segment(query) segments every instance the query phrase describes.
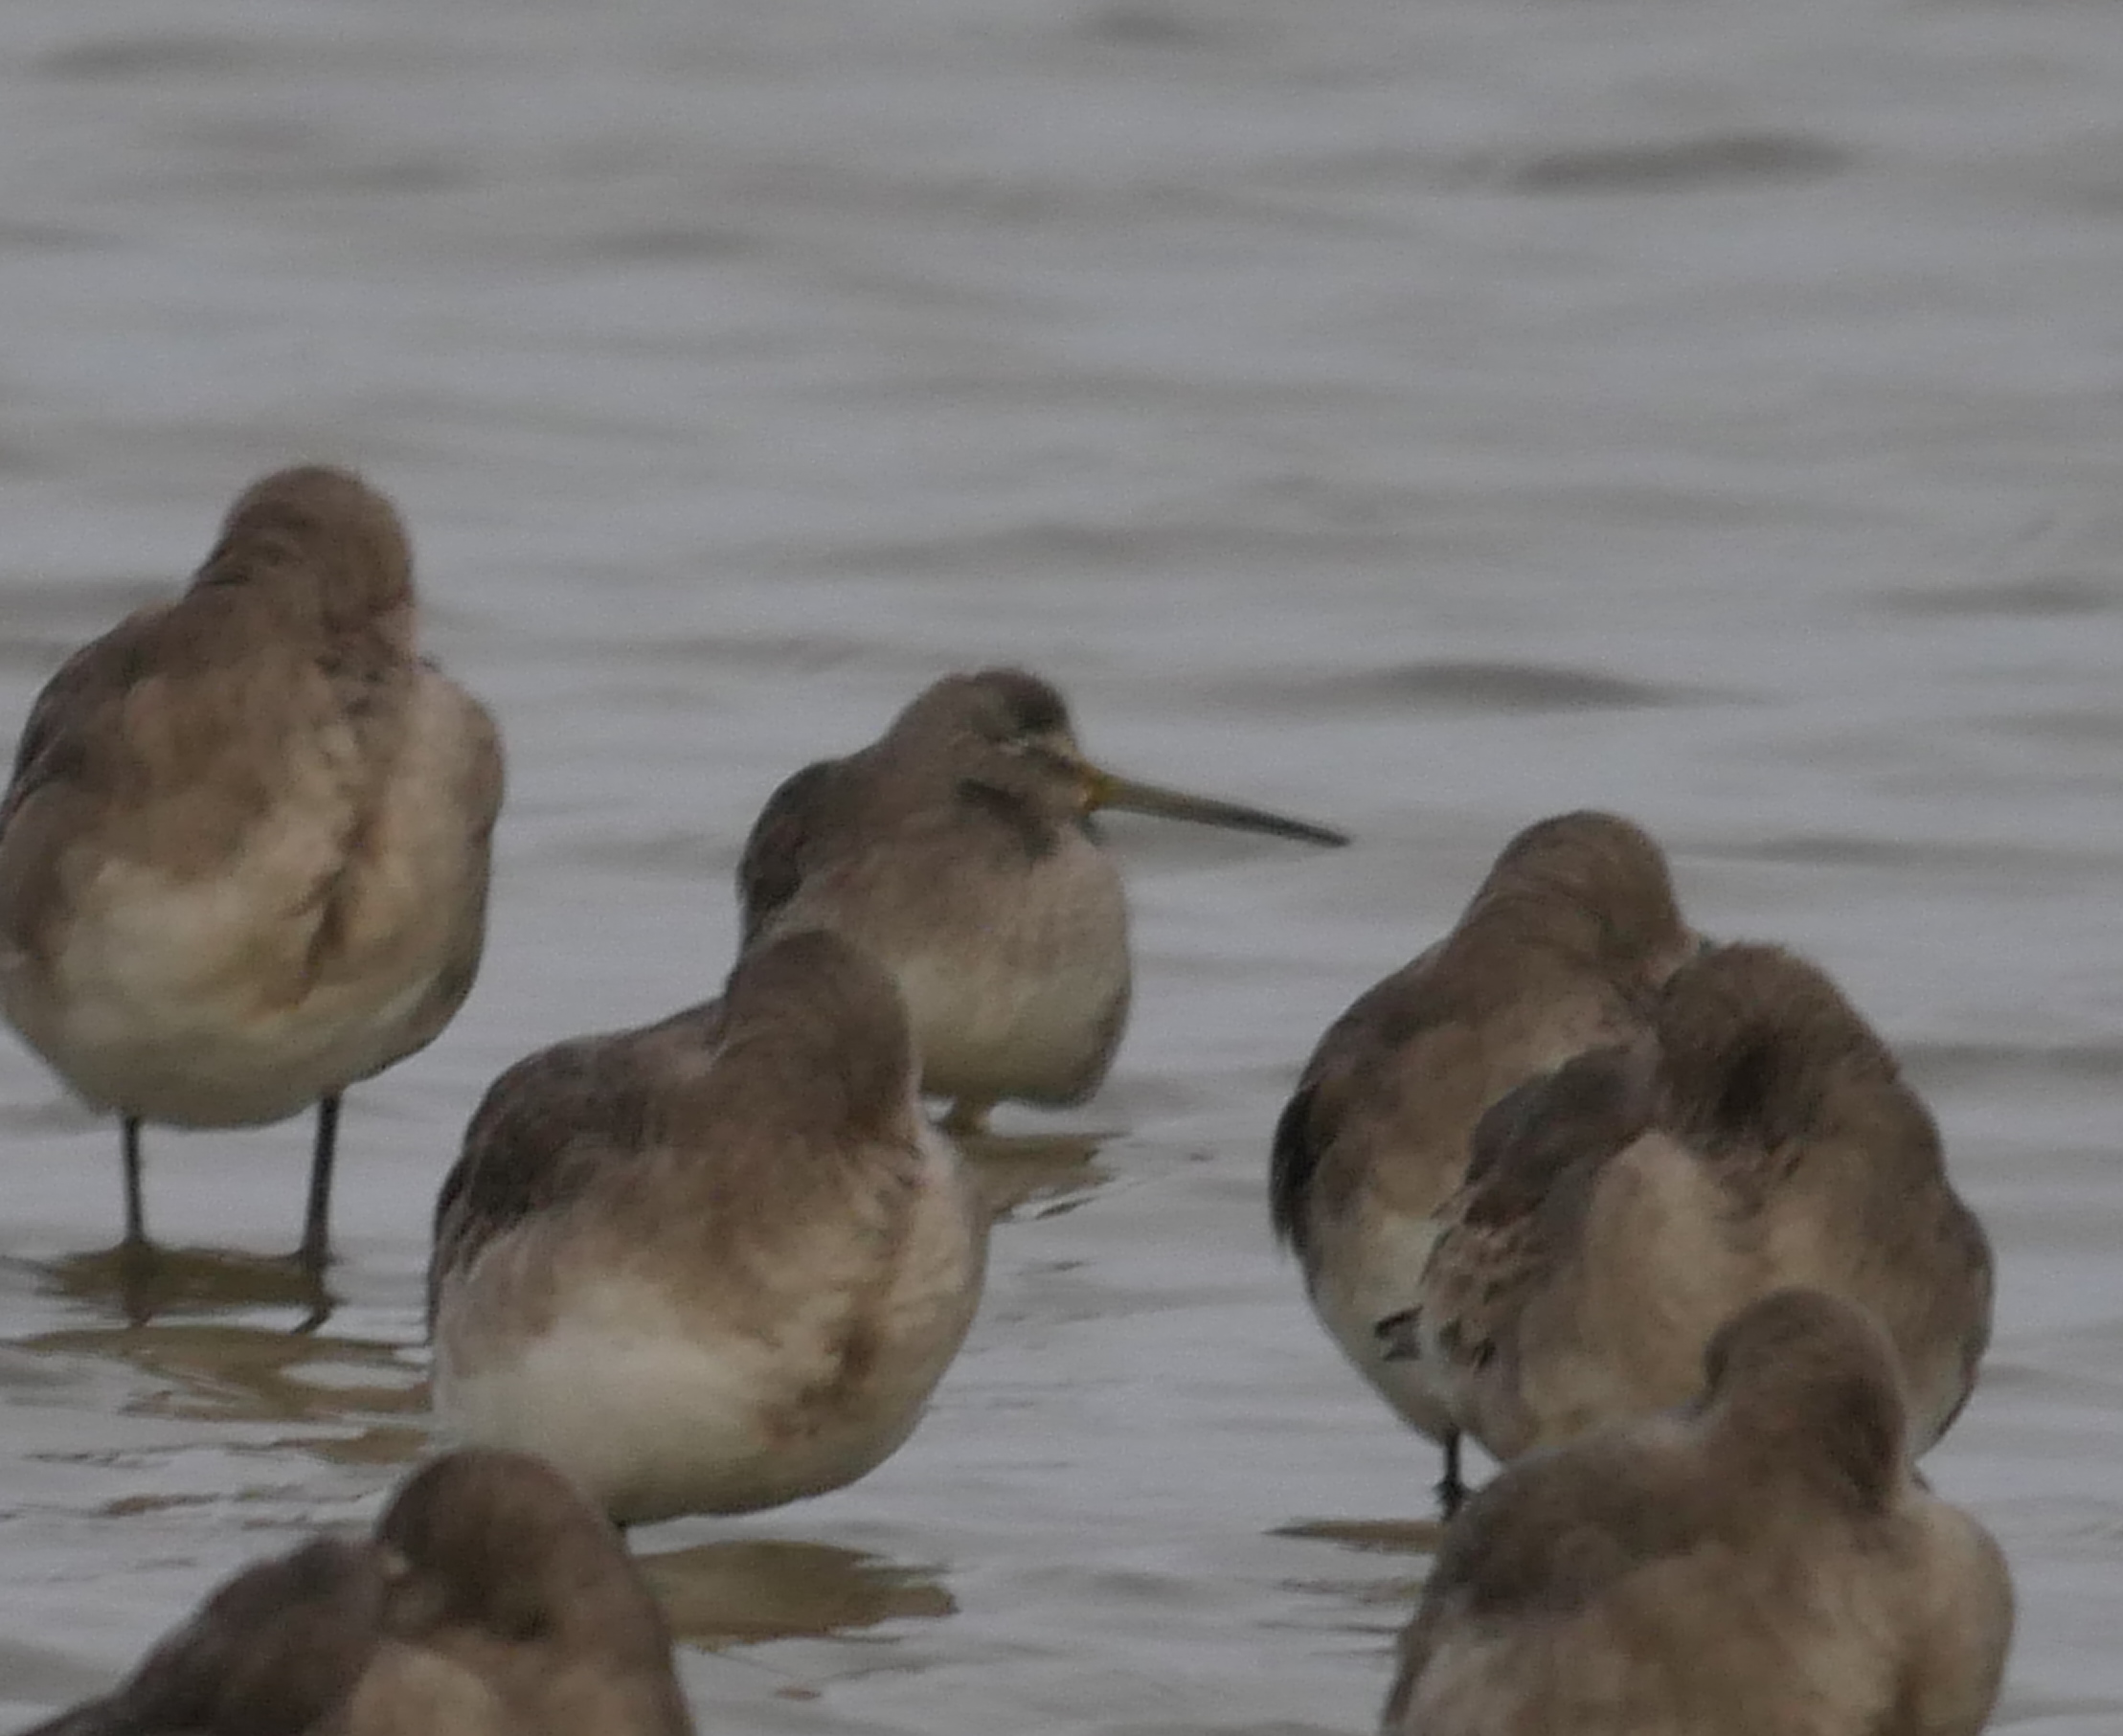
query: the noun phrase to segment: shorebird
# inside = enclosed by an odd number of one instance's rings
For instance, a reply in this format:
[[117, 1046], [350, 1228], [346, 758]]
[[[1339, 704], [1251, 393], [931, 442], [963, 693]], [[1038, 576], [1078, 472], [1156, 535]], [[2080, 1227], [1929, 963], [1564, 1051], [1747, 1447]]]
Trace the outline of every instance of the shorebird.
[[1465, 1171], [1469, 1136], [1482, 1111], [1502, 1093], [1586, 1048], [1625, 1039], [1640, 1029], [1659, 985], [1700, 943], [1680, 916], [1663, 854], [1638, 826], [1609, 814], [1581, 811], [1535, 823], [1508, 843], [1450, 935], [1362, 996], [1322, 1036], [1274, 1132], [1270, 1185], [1272, 1224], [1299, 1255], [1311, 1305], [1334, 1341], [1400, 1416], [1445, 1448], [1445, 1476], [1437, 1490], [1448, 1517], [1461, 1497], [1457, 1429], [1421, 1364], [1385, 1358], [1376, 1323], [1412, 1306], [1442, 1206]]
[[721, 999], [637, 1030], [567, 1042], [517, 1063], [486, 1093], [438, 1203], [429, 1294], [437, 1417], [460, 1440], [536, 1451], [575, 1477], [620, 1523], [764, 1508], [842, 1486], [874, 1468], [908, 1436], [969, 1326], [982, 1281], [987, 1224], [956, 1151], [921, 1116], [908, 1020], [889, 976], [848, 940], [814, 930], [766, 939], [738, 960]]
[[693, 1727], [673, 1676], [668, 1632], [657, 1606], [610, 1523], [552, 1468], [522, 1454], [463, 1451], [435, 1460], [409, 1478], [365, 1544], [320, 1538], [283, 1557], [250, 1568], [215, 1592], [190, 1621], [163, 1640], [121, 1688], [40, 1726], [25, 1736], [689, 1736]]
[[1090, 763], [1077, 744], [1064, 699], [1049, 683], [1023, 670], [1005, 668], [945, 677], [913, 700], [876, 742], [844, 758], [816, 763], [791, 776], [770, 798], [746, 842], [738, 875], [744, 945], [786, 928], [829, 928], [858, 941], [891, 970], [906, 1002], [922, 1059], [924, 1093], [953, 1101], [948, 1127], [977, 1133], [998, 1100], [1065, 1107], [1085, 1100], [1105, 1077], [1127, 1018], [1131, 988], [1126, 905], [1119, 871], [1099, 838], [1092, 814], [1107, 807], [1325, 845], [1346, 845], [1346, 835], [1301, 821], [1121, 778]]
[[317, 1274], [327, 1261], [329, 1191], [341, 1093], [427, 1045], [448, 1023], [471, 986], [483, 944], [490, 838], [503, 786], [498, 734], [481, 705], [418, 654], [410, 548], [398, 516], [383, 495], [344, 470], [306, 465], [267, 475], [236, 500], [212, 552], [179, 598], [141, 610], [73, 655], [42, 690], [28, 718], [0, 813], [0, 1009], [79, 1096], [122, 1117], [127, 1251], [147, 1249], [139, 1140], [144, 1121], [205, 1129], [267, 1124], [316, 1106], [316, 1131], [300, 1261]]
[[1476, 1496], [1449, 1529], [1415, 1616], [1401, 1639], [1399, 1672], [1385, 1711], [1384, 1736], [1975, 1736], [1994, 1704], [2011, 1638], [2014, 1601], [2002, 1553], [1973, 1518], [1929, 1494], [1906, 1462], [1902, 1400], [1890, 1350], [1863, 1313], [1812, 1291], [1786, 1290], [1756, 1300], [1720, 1330], [1707, 1349], [1701, 1398], [1688, 1409], [1641, 1420], [1511, 1465]]
[[1384, 1325], [1388, 1352], [1412, 1353], [1460, 1426], [1502, 1460], [1679, 1402], [1693, 1389], [1703, 1348], [1722, 1322], [1754, 1297], [1785, 1285], [1808, 1285], [1863, 1308], [1886, 1329], [1908, 1401], [1908, 1433], [1917, 1453], [1937, 1440], [1968, 1398], [1990, 1332], [1992, 1255], [1980, 1225], [1952, 1188], [1934, 1122], [1884, 1044], [1818, 967], [1773, 946], [1709, 947], [1668, 981], [1647, 1037], [1627, 1048], [1591, 1051], [1500, 1100], [1478, 1126], [1468, 1179], [1449, 1205], [1412, 1313]]

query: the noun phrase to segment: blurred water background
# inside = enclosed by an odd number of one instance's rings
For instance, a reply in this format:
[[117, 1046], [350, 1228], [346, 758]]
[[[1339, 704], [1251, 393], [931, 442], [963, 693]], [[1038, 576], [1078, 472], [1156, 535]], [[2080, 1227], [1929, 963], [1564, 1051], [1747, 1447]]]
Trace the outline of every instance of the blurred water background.
[[[1326, 1019], [1443, 928], [1508, 833], [1544, 812], [1607, 804], [1655, 828], [1704, 927], [1813, 949], [1907, 1054], [2002, 1258], [1999, 1331], [1978, 1397], [1927, 1470], [2002, 1536], [2019, 1581], [2022, 1625], [1999, 1726], [2081, 1733], [2123, 1728], [2123, 1180], [2115, 1152], [2123, 1007], [2123, 35], [2106, 0], [13, 0], [0, 30], [0, 730], [73, 645], [183, 576], [252, 474], [304, 457], [355, 462], [402, 502], [419, 547], [433, 649], [497, 707], [513, 760], [487, 968], [463, 1017], [431, 1050], [349, 1098], [339, 1204], [341, 1311], [311, 1340], [268, 1297], [204, 1298], [130, 1331], [78, 1255], [117, 1234], [116, 1141], [12, 1044], [0, 1062], [0, 1723], [100, 1687], [218, 1578], [313, 1522], [359, 1522], [421, 1443], [419, 1278], [433, 1191], [484, 1082], [530, 1047], [701, 999], [729, 963], [735, 850], [766, 792], [805, 759], [853, 747], [941, 671], [1016, 659], [1064, 685], [1091, 750], [1121, 768], [1345, 823], [1361, 845], [1335, 855], [1118, 821], [1138, 919], [1138, 1013], [1112, 1085], [1080, 1113], [1016, 1118], [985, 1312], [914, 1442], [856, 1488], [780, 1513], [646, 1532], [704, 1730], [813, 1732], [1361, 1731], [1372, 1723], [1415, 1584], [1434, 1460], [1337, 1362], [1264, 1229], [1264, 1146], [1283, 1092]], [[281, 1251], [295, 1239], [307, 1130], [149, 1138], [150, 1222], [169, 1241]]]

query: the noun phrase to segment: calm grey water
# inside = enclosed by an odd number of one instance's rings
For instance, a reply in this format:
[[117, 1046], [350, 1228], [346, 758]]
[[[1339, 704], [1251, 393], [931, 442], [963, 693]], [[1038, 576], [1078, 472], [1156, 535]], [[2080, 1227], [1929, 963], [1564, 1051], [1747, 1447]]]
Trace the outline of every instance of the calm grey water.
[[[752, 812], [786, 770], [861, 740], [938, 672], [1021, 659], [1065, 685], [1090, 747], [1122, 768], [1346, 823], [1362, 845], [1339, 855], [1117, 823], [1138, 911], [1139, 1013], [1111, 1087], [1083, 1112], [1008, 1125], [1095, 1141], [1018, 1149], [982, 1319], [914, 1442], [857, 1488], [775, 1515], [650, 1531], [704, 1729], [785, 1732], [1364, 1730], [1416, 1581], [1433, 1458], [1340, 1366], [1264, 1231], [1263, 1147], [1282, 1093], [1324, 1021], [1443, 926], [1509, 832], [1564, 806], [1617, 806], [1664, 837], [1700, 922], [1816, 951], [1909, 1056], [2002, 1255], [1999, 1332], [1977, 1400], [1928, 1468], [2002, 1536], [2019, 1581], [2022, 1627], [1999, 1724], [2058, 1733], [2123, 1729], [2123, 1184], [2115, 1154], [2123, 999], [2123, 34], [2107, 0], [17, 0], [0, 12], [0, 733], [67, 648], [190, 569], [241, 483], [297, 457], [358, 462], [402, 501], [419, 543], [435, 648], [497, 706], [513, 758], [487, 972], [445, 1038], [350, 1101], [339, 1202], [344, 1306], [317, 1341], [289, 1340], [290, 1307], [200, 1304], [130, 1334], [70, 1256], [116, 1236], [115, 1138], [0, 1045], [0, 1722], [99, 1687], [219, 1577], [315, 1522], [361, 1522], [420, 1441], [418, 1280], [432, 1194], [483, 1083], [529, 1047], [701, 998], [729, 962], [732, 865]], [[151, 1140], [151, 1222], [169, 1241], [283, 1251], [297, 1233], [306, 1128]]]

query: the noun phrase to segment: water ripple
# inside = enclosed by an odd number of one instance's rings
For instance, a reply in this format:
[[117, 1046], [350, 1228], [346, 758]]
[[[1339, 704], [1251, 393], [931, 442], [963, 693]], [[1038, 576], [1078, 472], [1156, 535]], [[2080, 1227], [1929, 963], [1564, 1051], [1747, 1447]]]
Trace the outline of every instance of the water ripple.
[[1830, 142], [1797, 134], [1739, 132], [1706, 135], [1692, 139], [1543, 149], [1509, 158], [1484, 171], [1482, 178], [1516, 192], [1539, 194], [1683, 192], [1750, 185], [1772, 185], [1818, 180], [1845, 171], [1854, 161], [1850, 152]]
[[1253, 710], [1388, 709], [1403, 711], [1463, 714], [1516, 714], [1672, 708], [1730, 700], [1737, 696], [1707, 688], [1652, 683], [1593, 669], [1503, 660], [1435, 660], [1350, 672], [1303, 676], [1275, 674], [1224, 679], [1204, 684], [1210, 697]]

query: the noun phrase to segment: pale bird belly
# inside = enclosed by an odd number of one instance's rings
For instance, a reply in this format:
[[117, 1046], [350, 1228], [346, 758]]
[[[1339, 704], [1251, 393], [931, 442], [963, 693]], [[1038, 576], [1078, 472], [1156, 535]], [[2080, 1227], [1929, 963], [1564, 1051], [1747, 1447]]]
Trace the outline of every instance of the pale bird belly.
[[820, 875], [775, 918], [775, 933], [826, 927], [864, 946], [895, 977], [921, 1056], [923, 1093], [984, 1104], [1006, 1099], [1067, 1105], [1086, 1098], [1102, 1080], [1127, 1017], [1130, 979], [1125, 896], [1118, 870], [1096, 843], [1073, 833], [1049, 857], [1004, 871], [957, 871], [947, 855], [933, 883], [913, 888], [894, 878], [873, 886], [858, 868]]
[[1118, 873], [1097, 845], [1081, 839], [1034, 868], [1007, 897], [966, 911], [961, 926], [923, 946], [877, 947], [893, 971], [908, 1007], [923, 1064], [923, 1090], [930, 1094], [982, 1101], [1011, 1099], [1052, 1104], [1079, 1102], [1101, 1083], [1125, 1022], [1131, 986], [1126, 911]]
[[896, 973], [923, 1061], [923, 1091], [933, 1095], [986, 1101], [1012, 1099], [1067, 1104], [1084, 1098], [1101, 1081], [1129, 991], [1124, 958], [1017, 969], [1007, 960], [976, 956], [960, 961], [929, 955], [901, 963]]
[[[934, 1178], [885, 1283], [846, 1260], [812, 1262], [799, 1249], [785, 1264], [789, 1296], [756, 1297], [741, 1319], [715, 1319], [700, 1299], [682, 1296], [641, 1272], [556, 1274], [553, 1236], [532, 1226], [489, 1244], [459, 1279], [445, 1278], [436, 1325], [435, 1409], [440, 1425], [461, 1442], [537, 1453], [576, 1477], [619, 1522], [649, 1522], [689, 1513], [735, 1513], [770, 1507], [843, 1486], [875, 1467], [909, 1436], [971, 1322], [984, 1261], [984, 1225], [951, 1155], [938, 1151]], [[849, 1307], [867, 1310], [861, 1369], [844, 1363]]]
[[440, 1732], [448, 1736], [523, 1736], [508, 1708], [471, 1666], [433, 1651], [389, 1636], [377, 1648], [346, 1703], [332, 1718], [329, 1728], [346, 1736], [399, 1736], [408, 1731]]
[[434, 981], [436, 960], [396, 958], [387, 972], [341, 974], [322, 987], [305, 979], [297, 924], [277, 915], [271, 877], [238, 869], [216, 879], [181, 883], [136, 864], [107, 863], [98, 870], [62, 935], [49, 970], [34, 973], [19, 963], [4, 980], [8, 1014], [34, 1046], [88, 1102], [160, 1122], [206, 1127], [255, 1124], [282, 1118], [375, 1071], [398, 1053], [398, 1037]]
[[1448, 1387], [1440, 1381], [1437, 1363], [1426, 1358], [1387, 1361], [1375, 1329], [1379, 1321], [1417, 1305], [1420, 1280], [1438, 1233], [1437, 1220], [1379, 1211], [1373, 1206], [1362, 1223], [1321, 1231], [1319, 1270], [1311, 1291], [1315, 1311], [1344, 1354], [1397, 1414], [1422, 1433], [1439, 1441], [1456, 1430]]
[[773, 1420], [786, 1399], [784, 1377], [770, 1347], [737, 1336], [710, 1341], [649, 1317], [623, 1322], [612, 1298], [601, 1298], [594, 1319], [565, 1316], [547, 1332], [493, 1364], [469, 1371], [439, 1349], [435, 1392], [436, 1417], [446, 1433], [463, 1444], [527, 1451], [548, 1459], [580, 1482], [620, 1523], [647, 1522], [686, 1513], [734, 1513], [767, 1507], [851, 1479], [883, 1456], [853, 1430], [809, 1442], [801, 1466], [782, 1451]]
[[886, 1351], [862, 1386], [832, 1393], [805, 1377], [824, 1358], [746, 1334], [707, 1332], [686, 1322], [659, 1296], [623, 1293], [617, 1279], [612, 1289], [573, 1305], [546, 1332], [477, 1368], [463, 1367], [439, 1345], [434, 1401], [439, 1424], [459, 1442], [536, 1453], [576, 1477], [620, 1523], [648, 1522], [690, 1513], [735, 1513], [767, 1508], [840, 1487], [874, 1468], [910, 1434], [942, 1364], [901, 1345]]

